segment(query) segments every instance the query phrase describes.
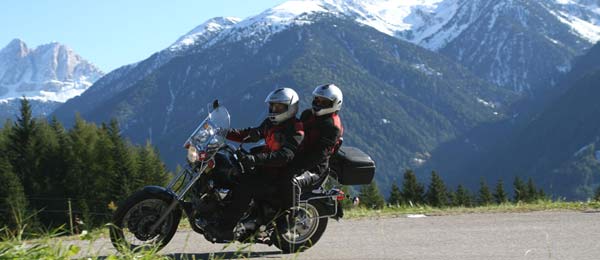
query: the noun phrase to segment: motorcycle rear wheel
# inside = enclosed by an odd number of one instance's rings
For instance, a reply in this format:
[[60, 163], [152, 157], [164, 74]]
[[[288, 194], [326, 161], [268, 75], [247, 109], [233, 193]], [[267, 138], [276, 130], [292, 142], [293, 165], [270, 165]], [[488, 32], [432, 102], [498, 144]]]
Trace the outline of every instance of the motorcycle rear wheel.
[[[287, 254], [291, 253], [302, 252], [316, 244], [323, 234], [327, 226], [328, 221], [327, 217], [321, 218], [320, 212], [324, 212], [321, 204], [309, 202], [307, 203], [301, 204], [295, 208], [295, 217], [288, 217], [284, 220], [280, 220], [271, 238], [275, 246]], [[292, 226], [289, 224], [293, 222]]]
[[142, 190], [137, 192], [125, 200], [114, 213], [112, 223], [109, 228], [111, 241], [113, 245], [119, 252], [124, 253], [128, 251], [149, 250], [160, 250], [170, 241], [176, 232], [181, 218], [182, 212], [181, 208], [176, 207], [169, 213], [164, 221], [158, 226], [156, 231], [151, 231], [150, 228], [156, 222], [169, 206], [172, 202], [173, 198], [166, 194], [154, 194]]

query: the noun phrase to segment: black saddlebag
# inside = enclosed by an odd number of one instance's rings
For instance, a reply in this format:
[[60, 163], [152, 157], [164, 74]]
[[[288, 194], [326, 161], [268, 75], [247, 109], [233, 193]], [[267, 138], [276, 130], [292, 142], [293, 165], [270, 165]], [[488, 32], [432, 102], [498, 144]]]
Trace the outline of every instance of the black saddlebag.
[[330, 168], [333, 170], [332, 175], [337, 178], [341, 185], [364, 185], [369, 184], [372, 182], [375, 172], [375, 163], [366, 153], [355, 147], [342, 146], [330, 159]]

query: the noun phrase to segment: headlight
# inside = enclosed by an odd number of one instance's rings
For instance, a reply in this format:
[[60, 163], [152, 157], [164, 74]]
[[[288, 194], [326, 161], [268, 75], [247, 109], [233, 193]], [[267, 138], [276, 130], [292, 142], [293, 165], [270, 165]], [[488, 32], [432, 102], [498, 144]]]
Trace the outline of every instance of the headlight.
[[188, 149], [187, 159], [190, 163], [194, 163], [194, 162], [198, 161], [198, 154], [196, 148], [195, 149], [194, 145], [190, 145]]
[[187, 157], [188, 162], [193, 163], [200, 161], [204, 161], [208, 159], [209, 159], [208, 155], [206, 151], [198, 151], [193, 145], [188, 148], [188, 152]]

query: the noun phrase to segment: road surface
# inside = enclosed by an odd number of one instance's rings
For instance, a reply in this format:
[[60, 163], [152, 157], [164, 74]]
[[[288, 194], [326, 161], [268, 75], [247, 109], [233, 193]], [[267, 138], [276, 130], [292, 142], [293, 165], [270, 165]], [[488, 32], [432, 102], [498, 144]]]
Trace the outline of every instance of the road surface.
[[[600, 260], [600, 212], [534, 212], [532, 213], [512, 213], [472, 214], [443, 216], [379, 218], [344, 220], [338, 222], [330, 220], [326, 233], [314, 247], [297, 255], [282, 255], [276, 248], [263, 245], [252, 245], [249, 249], [253, 252], [245, 257], [252, 259], [411, 259], [444, 260], [495, 260], [524, 259], [547, 259]], [[226, 248], [219, 244], [210, 244], [200, 235], [188, 230], [178, 231], [172, 242], [160, 252], [176, 259], [208, 259], [212, 256], [218, 259], [236, 258], [236, 252], [245, 245], [234, 244]], [[88, 255], [100, 256], [115, 253], [109, 241], [105, 238], [97, 240], [90, 248], [89, 242], [73, 242], [82, 247], [81, 257]]]

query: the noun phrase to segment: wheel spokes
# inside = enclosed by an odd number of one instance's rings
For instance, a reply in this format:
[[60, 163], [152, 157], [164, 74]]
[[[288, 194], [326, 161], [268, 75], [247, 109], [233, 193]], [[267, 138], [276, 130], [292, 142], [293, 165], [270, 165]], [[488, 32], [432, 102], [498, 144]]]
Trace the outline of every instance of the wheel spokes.
[[122, 225], [123, 239], [133, 248], [152, 246], [161, 241], [169, 230], [166, 230], [170, 227], [173, 220], [171, 215], [168, 216], [159, 227], [158, 230], [150, 230], [152, 226], [160, 217], [166, 207], [166, 203], [164, 201], [157, 199], [148, 199], [140, 202], [131, 208], [125, 215]]

